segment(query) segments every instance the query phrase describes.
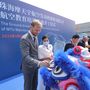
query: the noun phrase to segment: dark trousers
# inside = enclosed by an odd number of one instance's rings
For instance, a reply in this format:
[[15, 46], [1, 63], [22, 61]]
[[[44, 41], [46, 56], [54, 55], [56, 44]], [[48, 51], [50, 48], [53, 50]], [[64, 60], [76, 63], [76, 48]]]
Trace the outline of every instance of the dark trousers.
[[38, 73], [38, 69], [34, 70], [34, 69], [29, 70], [31, 71], [22, 70], [24, 75], [24, 90], [37, 90], [37, 83]]

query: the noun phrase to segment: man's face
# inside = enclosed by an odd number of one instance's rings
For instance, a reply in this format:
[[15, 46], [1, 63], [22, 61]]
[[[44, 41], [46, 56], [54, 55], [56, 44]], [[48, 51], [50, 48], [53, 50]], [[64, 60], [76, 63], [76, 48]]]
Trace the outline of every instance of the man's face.
[[32, 34], [36, 36], [41, 32], [41, 26], [39, 25], [34, 25], [36, 26], [32, 26], [31, 29]]
[[48, 42], [49, 41], [48, 38], [46, 38], [42, 41], [44, 42]]
[[83, 41], [87, 42], [88, 41], [88, 37], [83, 37]]
[[44, 38], [43, 41], [43, 45], [48, 46], [49, 42], [48, 38]]
[[77, 44], [79, 40], [79, 38], [74, 38], [72, 39], [73, 43]]

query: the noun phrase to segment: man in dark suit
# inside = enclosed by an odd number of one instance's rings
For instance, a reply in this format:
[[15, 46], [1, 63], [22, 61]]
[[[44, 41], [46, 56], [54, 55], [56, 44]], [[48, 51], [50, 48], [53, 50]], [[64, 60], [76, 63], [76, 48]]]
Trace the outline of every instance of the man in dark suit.
[[85, 48], [86, 46], [88, 49], [90, 53], [90, 40], [86, 34], [85, 37], [84, 35], [80, 41], [79, 40], [78, 46], [81, 46]]
[[87, 38], [89, 38], [88, 40], [89, 48], [88, 46], [89, 49], [89, 53], [90, 51], [90, 37]]
[[83, 38], [79, 41], [78, 45], [84, 47], [85, 48], [88, 44], [88, 37], [87, 36], [83, 36]]
[[49, 64], [48, 60], [46, 60], [42, 61], [38, 60], [38, 40], [37, 35], [40, 33], [42, 26], [41, 22], [38, 20], [33, 20], [31, 24], [31, 26], [29, 32], [22, 36], [21, 39], [20, 44], [22, 55], [22, 69], [24, 76], [24, 90], [37, 90], [37, 82], [38, 72], [38, 68], [41, 66], [49, 66]]
[[73, 35], [70, 43], [67, 43], [65, 46], [64, 51], [66, 51], [71, 48], [72, 48], [78, 44], [79, 39], [79, 35], [75, 34], [77, 35]]

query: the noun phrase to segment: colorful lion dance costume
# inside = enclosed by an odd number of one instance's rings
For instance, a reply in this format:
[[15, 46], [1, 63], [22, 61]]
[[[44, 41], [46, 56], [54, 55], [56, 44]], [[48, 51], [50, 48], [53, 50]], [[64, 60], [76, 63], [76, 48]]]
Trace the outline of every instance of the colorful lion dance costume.
[[[79, 88], [78, 90], [90, 90], [90, 69], [88, 69], [87, 65], [88, 64], [80, 60], [81, 54], [82, 50], [83, 51], [82, 47], [78, 46], [74, 47], [76, 48], [70, 49], [66, 52], [61, 51], [57, 51], [54, 57], [54, 66], [52, 70], [48, 70], [47, 67], [42, 67], [41, 71], [40, 72], [42, 76], [44, 83], [44, 85], [49, 87], [53, 89], [54, 90], [60, 90], [59, 85], [58, 87], [58, 83], [62, 82], [60, 81], [69, 80], [67, 79], [72, 78], [76, 80], [78, 84]], [[74, 59], [77, 58], [79, 59]]]

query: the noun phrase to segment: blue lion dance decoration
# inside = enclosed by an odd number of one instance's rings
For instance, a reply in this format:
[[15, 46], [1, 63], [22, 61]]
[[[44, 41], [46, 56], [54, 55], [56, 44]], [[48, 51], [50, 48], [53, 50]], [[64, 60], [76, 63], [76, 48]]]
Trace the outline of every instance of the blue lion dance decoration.
[[[61, 51], [57, 51], [54, 56], [54, 66], [52, 70], [48, 70], [47, 67], [42, 67], [40, 73], [43, 79], [44, 83], [45, 86], [49, 86], [48, 87], [53, 89], [54, 90], [60, 90], [59, 86], [58, 85], [59, 82], [65, 80], [69, 79], [70, 78], [74, 78], [77, 82], [79, 86], [79, 89], [77, 90], [90, 90], [90, 71], [86, 66], [86, 64], [82, 63], [82, 62], [79, 58], [80, 57], [82, 49], [78, 46], [72, 49], [70, 49], [66, 52]], [[74, 57], [78, 58], [76, 61], [73, 60], [73, 56]], [[52, 90], [50, 89], [45, 89], [48, 90]]]

